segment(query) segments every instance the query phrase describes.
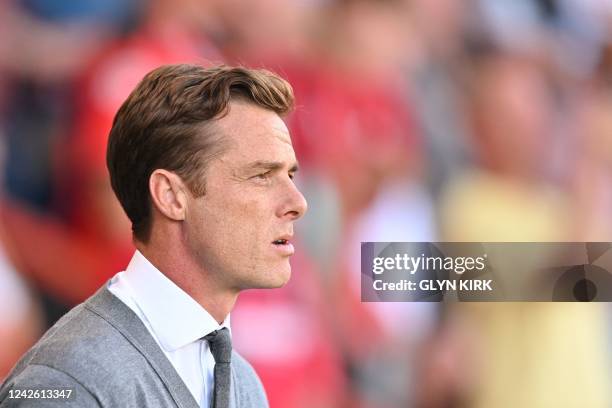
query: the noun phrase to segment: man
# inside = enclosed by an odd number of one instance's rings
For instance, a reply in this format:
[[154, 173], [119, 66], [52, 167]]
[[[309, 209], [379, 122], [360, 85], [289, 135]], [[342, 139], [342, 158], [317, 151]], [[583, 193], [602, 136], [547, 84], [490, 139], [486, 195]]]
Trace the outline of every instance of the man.
[[[108, 142], [107, 161], [112, 187], [132, 223], [134, 242], [137, 250], [128, 267], [90, 298], [63, 317], [19, 362], [0, 390], [0, 406], [171, 407], [267, 407], [264, 390], [252, 367], [231, 348], [229, 314], [241, 289], [282, 287], [290, 277], [289, 257], [293, 254], [293, 223], [305, 213], [307, 204], [292, 180], [298, 167], [288, 131], [280, 116], [288, 112], [294, 103], [291, 88], [285, 81], [269, 72], [227, 67], [204, 68], [191, 65], [170, 65], [154, 70], [145, 77], [117, 112]], [[47, 398], [23, 398], [35, 392], [43, 392]]]

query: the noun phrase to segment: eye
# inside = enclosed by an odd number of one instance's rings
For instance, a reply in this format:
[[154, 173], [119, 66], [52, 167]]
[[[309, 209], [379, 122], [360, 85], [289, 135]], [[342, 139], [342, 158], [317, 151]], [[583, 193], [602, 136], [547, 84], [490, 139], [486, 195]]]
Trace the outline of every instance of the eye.
[[295, 173], [289, 173], [289, 178], [292, 180], [294, 180], [295, 177]]
[[267, 180], [271, 173], [271, 171], [267, 171], [253, 176], [253, 178], [261, 180]]

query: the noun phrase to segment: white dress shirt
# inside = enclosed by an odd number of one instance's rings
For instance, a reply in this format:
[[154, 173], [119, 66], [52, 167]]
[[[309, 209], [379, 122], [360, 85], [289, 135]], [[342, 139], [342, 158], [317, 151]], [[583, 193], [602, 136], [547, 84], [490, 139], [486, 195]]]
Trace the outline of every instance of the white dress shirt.
[[147, 260], [140, 252], [136, 251], [126, 270], [115, 275], [110, 281], [108, 289], [129, 307], [139, 317], [165, 354], [200, 406], [205, 408], [210, 406], [214, 384], [214, 358], [211, 353], [207, 342], [201, 338], [222, 327], [227, 327], [231, 334], [229, 315], [221, 325], [199, 304]]

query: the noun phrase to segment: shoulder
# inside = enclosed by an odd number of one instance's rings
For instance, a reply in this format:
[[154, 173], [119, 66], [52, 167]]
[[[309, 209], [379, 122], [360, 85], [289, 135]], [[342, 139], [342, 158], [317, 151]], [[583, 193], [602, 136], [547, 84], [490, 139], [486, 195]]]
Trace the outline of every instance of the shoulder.
[[90, 391], [81, 384], [78, 380], [63, 372], [47, 366], [35, 364], [28, 364], [20, 373], [4, 385], [7, 385], [0, 390], [0, 407], [52, 407], [60, 405], [64, 407], [100, 407], [100, 403]]
[[46, 332], [39, 342], [26, 353], [11, 372], [0, 389], [0, 400], [6, 396], [10, 389], [40, 387], [71, 387], [80, 390], [79, 394], [96, 395], [109, 389], [121, 389], [127, 385], [131, 378], [137, 378], [129, 367], [142, 367], [146, 362], [144, 358], [117, 329], [106, 320], [82, 304], [73, 309]]
[[[0, 406], [29, 406], [35, 403], [37, 407], [52, 406], [61, 402], [69, 406], [99, 406], [91, 390], [91, 381], [95, 375], [102, 374], [110, 368], [104, 361], [103, 343], [118, 343], [109, 325], [81, 304], [64, 316], [52, 327], [43, 336], [20, 360], [0, 388]], [[70, 397], [63, 399], [52, 399], [45, 401], [27, 398], [16, 398], [20, 390], [70, 390]]]
[[268, 407], [268, 403], [264, 388], [259, 377], [249, 362], [237, 352], [233, 350], [232, 355], [232, 371], [234, 384], [236, 384], [235, 391], [235, 396], [238, 402], [237, 406], [244, 407]]
[[94, 375], [93, 369], [98, 377], [110, 369], [115, 372], [118, 363], [127, 356], [135, 357], [139, 354], [120, 332], [107, 321], [84, 305], [79, 305], [57, 322], [26, 355], [23, 360], [22, 364], [38, 364], [48, 366], [64, 372], [70, 373], [77, 377], [89, 375]]

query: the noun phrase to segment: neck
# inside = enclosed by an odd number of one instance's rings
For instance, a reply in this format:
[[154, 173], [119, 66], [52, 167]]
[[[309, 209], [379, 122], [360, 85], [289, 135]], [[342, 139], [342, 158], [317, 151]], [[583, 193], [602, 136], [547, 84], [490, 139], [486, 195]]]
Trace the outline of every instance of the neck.
[[184, 246], [168, 244], [173, 240], [164, 240], [164, 245], [159, 245], [157, 240], [153, 238], [147, 243], [135, 242], [136, 248], [161, 272], [205, 309], [221, 325], [233, 308], [238, 296], [238, 291], [225, 288], [221, 283], [214, 279], [213, 275], [202, 269], [188, 252]]

